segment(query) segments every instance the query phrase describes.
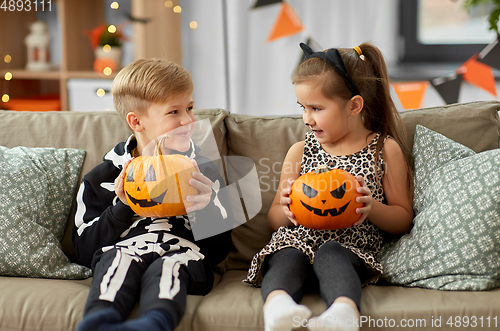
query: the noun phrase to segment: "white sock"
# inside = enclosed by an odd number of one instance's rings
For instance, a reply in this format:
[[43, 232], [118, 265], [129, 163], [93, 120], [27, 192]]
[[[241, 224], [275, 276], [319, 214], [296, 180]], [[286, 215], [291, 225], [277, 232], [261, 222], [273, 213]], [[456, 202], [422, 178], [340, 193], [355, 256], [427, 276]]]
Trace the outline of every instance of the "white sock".
[[320, 315], [309, 320], [308, 325], [309, 330], [327, 330], [350, 331], [359, 331], [359, 320], [357, 312], [348, 304], [344, 302], [339, 302], [333, 304], [324, 312]]
[[264, 317], [265, 331], [290, 331], [294, 328], [301, 326], [303, 321], [308, 319], [311, 315], [310, 309], [306, 306], [297, 304], [288, 294], [278, 294], [270, 299], [266, 304], [264, 308]]

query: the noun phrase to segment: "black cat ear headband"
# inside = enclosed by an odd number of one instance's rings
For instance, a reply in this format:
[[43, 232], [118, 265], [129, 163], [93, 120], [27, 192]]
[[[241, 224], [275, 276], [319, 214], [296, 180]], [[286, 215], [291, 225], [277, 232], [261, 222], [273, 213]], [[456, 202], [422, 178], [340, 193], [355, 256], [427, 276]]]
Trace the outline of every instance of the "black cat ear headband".
[[[315, 52], [307, 45], [303, 43], [300, 43], [300, 46], [304, 53], [307, 59], [314, 58], [314, 57], [321, 58], [334, 68], [337, 73], [342, 77], [353, 96], [360, 95], [359, 89], [348, 72], [344, 61], [337, 48], [328, 49], [326, 52], [321, 51], [319, 52]], [[358, 50], [356, 50], [358, 53], [359, 54]]]

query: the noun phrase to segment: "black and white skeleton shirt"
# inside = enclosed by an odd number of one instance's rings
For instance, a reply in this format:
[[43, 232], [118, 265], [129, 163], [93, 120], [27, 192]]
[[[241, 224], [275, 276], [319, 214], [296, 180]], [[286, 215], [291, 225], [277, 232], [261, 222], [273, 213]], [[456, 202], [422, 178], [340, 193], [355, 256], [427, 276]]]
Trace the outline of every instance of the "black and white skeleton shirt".
[[164, 231], [195, 243], [208, 261], [214, 266], [223, 261], [228, 254], [231, 244], [231, 230], [195, 242], [191, 226], [195, 226], [204, 219], [218, 220], [231, 223], [231, 210], [227, 191], [219, 189], [226, 185], [215, 164], [207, 158], [199, 154], [200, 148], [192, 142], [189, 150], [184, 153], [176, 152], [196, 161], [201, 173], [210, 179], [213, 183], [211, 201], [203, 210], [194, 212], [195, 214], [175, 216], [161, 219], [155, 219], [138, 216], [116, 196], [114, 189], [114, 181], [120, 173], [125, 163], [132, 158], [132, 152], [138, 144], [132, 134], [127, 141], [120, 143], [103, 157], [103, 162], [97, 166], [84, 176], [76, 196], [73, 212], [73, 242], [78, 260], [81, 264], [93, 268], [92, 261], [95, 253], [103, 248], [145, 233]]

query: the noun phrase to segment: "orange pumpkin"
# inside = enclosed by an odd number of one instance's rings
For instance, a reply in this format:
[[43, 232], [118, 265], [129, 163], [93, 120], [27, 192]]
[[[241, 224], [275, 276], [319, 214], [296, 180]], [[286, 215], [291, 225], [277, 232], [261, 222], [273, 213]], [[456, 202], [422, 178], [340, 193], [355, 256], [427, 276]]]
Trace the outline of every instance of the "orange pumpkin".
[[153, 156], [140, 156], [133, 159], [129, 164], [126, 170], [126, 175], [124, 189], [127, 201], [134, 212], [139, 215], [145, 217], [166, 217], [186, 214], [186, 207], [190, 206], [195, 202], [186, 202], [187, 195], [197, 195], [199, 191], [188, 183], [192, 176], [192, 172], [196, 170], [188, 157], [176, 154], [168, 155], [161, 155], [159, 147], [163, 141], [160, 141], [156, 148]]
[[356, 208], [362, 207], [364, 204], [356, 202], [356, 198], [363, 195], [358, 193], [357, 189], [360, 185], [354, 176], [344, 170], [338, 169], [327, 170], [326, 166], [315, 171], [302, 175], [293, 183], [290, 197], [293, 201], [289, 206], [299, 224], [312, 229], [329, 230], [343, 229], [351, 226], [358, 220], [361, 215], [355, 212]]

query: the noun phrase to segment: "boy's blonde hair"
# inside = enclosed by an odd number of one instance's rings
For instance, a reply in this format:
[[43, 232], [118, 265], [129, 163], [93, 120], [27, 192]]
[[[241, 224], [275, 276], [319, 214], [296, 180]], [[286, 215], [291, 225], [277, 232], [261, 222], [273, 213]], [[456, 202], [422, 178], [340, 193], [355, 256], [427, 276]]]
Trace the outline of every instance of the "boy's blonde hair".
[[121, 70], [114, 79], [112, 86], [113, 103], [115, 108], [125, 123], [127, 123], [126, 116], [131, 111], [138, 113], [145, 113], [149, 106], [154, 103], [161, 103], [168, 102], [171, 97], [181, 94], [193, 92], [193, 84], [191, 75], [186, 69], [179, 65], [164, 59], [152, 58], [154, 59], [140, 59], [135, 61]]

